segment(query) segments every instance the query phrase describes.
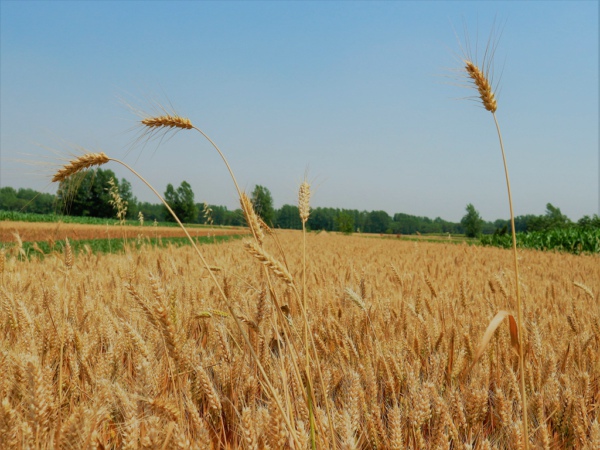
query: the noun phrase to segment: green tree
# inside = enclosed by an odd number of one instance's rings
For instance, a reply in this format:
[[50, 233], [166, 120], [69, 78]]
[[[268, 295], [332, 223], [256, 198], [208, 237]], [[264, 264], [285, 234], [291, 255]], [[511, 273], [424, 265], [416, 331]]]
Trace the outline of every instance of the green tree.
[[385, 233], [389, 230], [392, 220], [388, 213], [384, 211], [371, 211], [368, 215], [365, 222], [364, 231], [368, 233]]
[[138, 211], [142, 213], [147, 223], [151, 223], [155, 220], [161, 222], [165, 220], [164, 217], [165, 210], [164, 205], [160, 204], [152, 204], [148, 202], [139, 202], [137, 206], [138, 206]]
[[14, 188], [10, 187], [4, 187], [0, 189], [0, 209], [5, 210], [14, 210], [18, 209], [19, 200], [17, 196], [17, 192]]
[[118, 182], [120, 196], [123, 201], [127, 202], [128, 207], [127, 210], [127, 218], [135, 220], [138, 218], [138, 211], [139, 211], [137, 198], [133, 195], [131, 183], [123, 177], [119, 183]]
[[472, 204], [469, 203], [466, 208], [467, 214], [461, 219], [461, 223], [465, 231], [466, 237], [475, 237], [481, 234], [484, 222], [479, 213]]
[[285, 204], [277, 211], [276, 216], [277, 217], [276, 224], [277, 228], [288, 229], [302, 229], [302, 223], [299, 215], [299, 211], [298, 206], [294, 205]]
[[546, 206], [546, 212], [545, 216], [547, 224], [547, 229], [562, 228], [566, 228], [572, 224], [571, 220], [565, 215], [561, 212], [560, 208], [554, 206], [549, 202]]
[[311, 210], [311, 213], [307, 224], [310, 230], [320, 230], [333, 231], [335, 228], [335, 218], [337, 214], [337, 210], [333, 208], [328, 208], [318, 207]]
[[591, 217], [587, 215], [581, 218], [577, 223], [580, 228], [587, 229], [600, 229], [600, 216], [596, 215], [595, 215]]
[[114, 209], [110, 202], [111, 198], [109, 191], [110, 187], [109, 180], [112, 178], [116, 180], [116, 176], [112, 170], [96, 169], [82, 172], [79, 176], [71, 177], [66, 179], [60, 183], [57, 193], [58, 204], [64, 208], [64, 212], [71, 215], [80, 216], [104, 217], [106, 218], [115, 216]]
[[254, 191], [253, 189], [251, 200], [255, 211], [264, 222], [269, 226], [273, 226], [275, 219], [275, 211], [273, 207], [273, 199], [271, 193], [268, 188], [260, 185], [256, 185]]
[[[188, 223], [195, 223], [198, 218], [198, 208], [194, 201], [194, 194], [190, 184], [186, 181], [182, 181], [181, 185], [176, 189], [169, 183], [164, 194], [164, 198], [180, 220], [181, 222]], [[166, 221], [174, 222], [175, 220], [164, 206], [164, 217]]]
[[354, 230], [354, 216], [349, 213], [350, 212], [344, 211], [340, 211], [335, 220], [337, 230], [345, 234], [351, 234]]
[[546, 211], [544, 215], [536, 216], [525, 216], [528, 218], [527, 223], [527, 231], [545, 231], [553, 229], [569, 227], [572, 223], [568, 217], [561, 212], [560, 208], [556, 207], [550, 203], [547, 203], [546, 207]]

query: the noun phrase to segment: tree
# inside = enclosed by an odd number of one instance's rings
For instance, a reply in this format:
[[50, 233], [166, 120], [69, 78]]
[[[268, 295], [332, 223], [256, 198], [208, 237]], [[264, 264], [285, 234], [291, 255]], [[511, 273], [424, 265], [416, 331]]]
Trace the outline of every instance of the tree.
[[0, 189], [0, 210], [14, 210], [18, 209], [18, 205], [19, 201], [17, 196], [17, 192], [14, 188], [10, 187], [4, 187]]
[[392, 219], [387, 212], [383, 211], [371, 211], [368, 215], [364, 227], [364, 231], [368, 233], [386, 233], [390, 227]]
[[352, 234], [354, 230], [354, 218], [351, 214], [346, 211], [341, 211], [337, 216], [335, 220], [337, 230], [345, 234]]
[[106, 218], [115, 216], [115, 212], [113, 207], [110, 202], [111, 198], [109, 192], [110, 186], [109, 181], [111, 178], [115, 179], [115, 184], [120, 187], [113, 170], [96, 169], [82, 172], [77, 176], [67, 178], [60, 183], [57, 193], [58, 204], [63, 206], [65, 213], [70, 215], [100, 217]]
[[127, 218], [136, 220], [138, 217], [138, 211], [139, 211], [137, 198], [133, 195], [131, 183], [123, 177], [118, 184], [119, 188], [119, 193], [122, 200], [127, 203], [128, 207], [127, 212]]
[[309, 230], [320, 230], [333, 231], [335, 228], [335, 219], [337, 212], [337, 210], [333, 208], [328, 208], [318, 207], [311, 210], [311, 214], [307, 223]]
[[600, 216], [596, 215], [595, 215], [591, 217], [587, 215], [581, 218], [577, 223], [580, 228], [587, 229], [600, 229]]
[[302, 223], [299, 214], [299, 210], [298, 206], [294, 205], [284, 204], [277, 212], [276, 218], [277, 216], [276, 227], [284, 229], [302, 229]]
[[270, 191], [265, 187], [260, 185], [256, 185], [252, 193], [251, 201], [256, 213], [267, 225], [272, 226], [275, 220], [275, 212], [273, 206], [273, 199]]
[[[181, 185], [176, 189], [169, 183], [164, 194], [164, 198], [181, 222], [188, 223], [195, 223], [198, 218], [198, 209], [194, 201], [194, 194], [190, 184], [186, 181], [182, 181]], [[164, 206], [166, 221], [174, 222], [175, 220]]]
[[466, 208], [467, 214], [461, 219], [461, 223], [465, 231], [466, 237], [475, 237], [481, 234], [482, 228], [484, 222], [479, 213], [472, 204], [468, 204]]
[[148, 202], [141, 202], [137, 204], [138, 208], [138, 212], [141, 212], [148, 223], [155, 221], [161, 222], [165, 220], [165, 212], [166, 210], [162, 204], [152, 204]]

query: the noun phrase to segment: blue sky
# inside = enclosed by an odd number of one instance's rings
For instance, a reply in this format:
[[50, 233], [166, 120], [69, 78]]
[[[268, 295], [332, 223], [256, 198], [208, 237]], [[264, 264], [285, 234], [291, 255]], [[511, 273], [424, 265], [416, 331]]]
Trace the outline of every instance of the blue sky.
[[[168, 104], [208, 134], [225, 152], [242, 187], [250, 191], [258, 183], [271, 189], [276, 207], [296, 201], [297, 189], [306, 172], [315, 189], [312, 205], [399, 212], [458, 221], [472, 202], [486, 220], [509, 217], [502, 161], [491, 114], [469, 99], [475, 92], [460, 87], [460, 48], [455, 32], [464, 43], [466, 23], [470, 42], [482, 51], [495, 21], [503, 30], [496, 55], [494, 77], [499, 83], [497, 116], [504, 134], [516, 214], [542, 214], [549, 201], [573, 219], [599, 212], [598, 2], [408, 2], [103, 2], [5, 1], [1, 3], [0, 58], [0, 186], [29, 187], [54, 193], [49, 166], [24, 164], [18, 160], [58, 161], [49, 148], [65, 153], [73, 145], [101, 151], [132, 164], [162, 193], [169, 182], [177, 186], [185, 179], [192, 185], [197, 200], [237, 208], [235, 191], [222, 162], [212, 148], [196, 132], [180, 132], [162, 145], [133, 146], [137, 117], [122, 104], [122, 99], [146, 111], [154, 99]], [[118, 175], [131, 181], [138, 199], [155, 201], [146, 188], [118, 166], [110, 166]]]

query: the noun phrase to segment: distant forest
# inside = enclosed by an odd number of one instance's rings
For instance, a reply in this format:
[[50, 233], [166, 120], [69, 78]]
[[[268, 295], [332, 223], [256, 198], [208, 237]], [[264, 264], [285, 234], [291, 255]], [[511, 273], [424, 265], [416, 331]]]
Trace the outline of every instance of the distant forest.
[[[162, 204], [140, 202], [133, 196], [130, 183], [124, 179], [118, 181], [111, 170], [96, 170], [89, 177], [92, 182], [78, 181], [77, 190], [67, 184], [61, 184], [56, 195], [38, 192], [32, 189], [6, 187], [0, 188], [0, 210], [28, 212], [42, 214], [55, 213], [74, 216], [115, 217], [116, 211], [110, 194], [112, 181], [113, 196], [116, 189], [127, 206], [126, 215], [128, 219], [138, 219], [141, 213], [145, 221], [168, 221], [172, 219]], [[434, 219], [402, 213], [397, 213], [391, 216], [385, 211], [364, 211], [326, 207], [312, 208], [307, 226], [312, 230], [398, 234], [465, 234], [465, 218], [459, 223], [449, 222], [438, 217]], [[225, 206], [196, 203], [190, 185], [184, 181], [178, 189], [169, 184], [164, 195], [170, 205], [188, 223], [241, 226], [245, 225], [241, 209], [230, 210]], [[277, 209], [273, 207], [273, 201], [270, 191], [262, 186], [257, 186], [251, 196], [258, 213], [274, 228], [291, 229], [302, 229], [297, 206], [286, 204]], [[585, 216], [575, 224], [557, 208], [549, 203], [544, 215], [527, 215], [515, 217], [515, 227], [518, 232], [525, 232], [574, 226], [600, 227], [600, 218]], [[479, 219], [478, 234], [503, 234], [510, 231], [510, 221], [501, 219], [491, 222]]]

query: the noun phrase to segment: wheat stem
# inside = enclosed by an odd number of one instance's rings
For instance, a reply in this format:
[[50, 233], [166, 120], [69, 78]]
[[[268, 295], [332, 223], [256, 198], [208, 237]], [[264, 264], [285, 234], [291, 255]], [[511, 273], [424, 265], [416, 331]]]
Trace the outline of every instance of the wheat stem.
[[524, 438], [525, 450], [528, 450], [529, 446], [528, 421], [527, 412], [527, 400], [525, 388], [525, 374], [523, 344], [524, 340], [522, 318], [522, 302], [520, 294], [519, 273], [517, 250], [516, 234], [512, 198], [510, 182], [507, 164], [502, 137], [498, 121], [494, 111], [492, 113], [499, 140], [503, 161], [507, 186], [510, 214], [511, 218], [512, 238], [512, 242], [514, 265], [516, 285], [517, 307], [517, 314], [519, 341], [519, 357], [520, 379], [520, 389], [522, 398], [523, 406], [522, 422]]

